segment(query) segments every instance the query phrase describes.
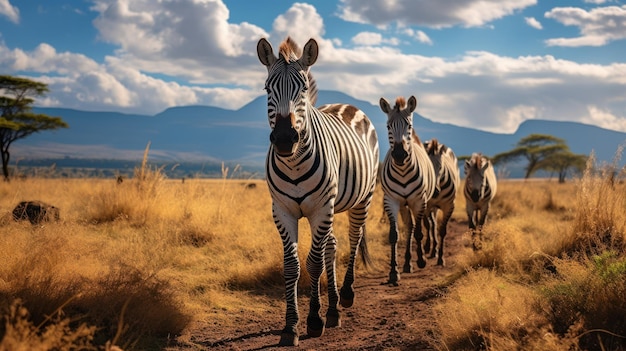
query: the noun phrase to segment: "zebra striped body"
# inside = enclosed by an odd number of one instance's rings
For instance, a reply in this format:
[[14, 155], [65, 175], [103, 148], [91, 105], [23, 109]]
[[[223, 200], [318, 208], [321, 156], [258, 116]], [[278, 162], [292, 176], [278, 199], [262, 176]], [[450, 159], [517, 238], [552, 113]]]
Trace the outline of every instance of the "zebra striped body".
[[480, 249], [480, 241], [476, 240], [477, 230], [479, 235], [487, 217], [492, 199], [495, 197], [497, 189], [497, 182], [494, 169], [491, 163], [486, 157], [479, 153], [473, 153], [470, 159], [466, 160], [464, 168], [466, 181], [465, 179], [464, 195], [466, 202], [466, 209], [468, 217], [469, 227], [472, 232], [473, 249]]
[[[291, 39], [287, 38], [280, 46], [278, 57], [274, 56], [270, 42], [260, 39], [257, 48], [259, 59], [269, 69], [266, 84], [271, 143], [266, 161], [266, 178], [272, 198], [272, 214], [284, 247], [284, 273], [286, 289], [286, 325], [281, 334], [280, 345], [298, 345], [297, 327], [299, 319], [297, 299], [297, 285], [300, 275], [300, 264], [297, 251], [298, 239], [298, 218], [307, 217], [311, 228], [312, 244], [305, 264], [311, 280], [311, 297], [307, 326], [308, 336], [320, 336], [325, 328], [340, 325], [338, 303], [345, 307], [352, 306], [354, 294], [352, 287], [357, 250], [365, 256], [365, 224], [375, 186], [379, 155], [377, 135], [367, 116], [354, 106], [343, 104], [324, 105], [318, 109], [314, 107], [317, 91], [309, 68], [317, 59], [318, 45], [312, 38], [304, 47], [302, 53]], [[350, 257], [341, 292], [338, 292], [335, 274], [336, 239], [333, 233], [334, 213], [348, 211], [349, 221]], [[320, 306], [319, 288], [320, 276], [325, 268], [327, 273], [329, 305], [325, 325], [319, 314]]]
[[389, 104], [384, 98], [380, 98], [380, 106], [382, 110], [388, 117], [387, 125], [390, 148], [386, 155], [381, 170], [381, 185], [384, 191], [384, 209], [388, 216], [390, 226], [389, 239], [391, 247], [391, 265], [388, 284], [397, 285], [399, 280], [399, 274], [397, 268], [396, 255], [398, 236], [398, 214], [401, 212], [407, 224], [408, 231], [403, 271], [408, 272], [412, 271], [411, 264], [412, 237], [415, 237], [417, 246], [417, 264], [421, 269], [427, 264], [423, 257], [422, 238], [422, 222], [428, 200], [432, 197], [435, 189], [435, 175], [433, 167], [424, 148], [412, 126], [412, 114], [418, 104], [415, 97], [411, 96], [407, 102], [401, 97], [396, 99], [395, 107], [391, 108]]
[[[425, 245], [425, 250], [430, 252], [430, 258], [437, 257], [437, 265], [444, 265], [443, 251], [445, 237], [447, 233], [447, 225], [455, 207], [455, 203], [456, 193], [460, 185], [460, 179], [458, 163], [457, 159], [452, 149], [440, 143], [436, 139], [423, 143], [434, 169], [436, 182], [434, 194], [427, 204], [426, 214], [424, 218], [424, 224], [426, 228], [427, 234]], [[442, 225], [437, 228], [437, 214], [438, 210], [442, 210]]]

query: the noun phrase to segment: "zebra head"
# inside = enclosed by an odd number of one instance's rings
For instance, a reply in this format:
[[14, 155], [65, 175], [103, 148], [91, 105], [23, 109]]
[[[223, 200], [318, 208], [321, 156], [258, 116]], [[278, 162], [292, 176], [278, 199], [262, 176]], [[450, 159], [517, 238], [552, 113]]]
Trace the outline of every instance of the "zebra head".
[[380, 106], [382, 110], [388, 117], [387, 124], [391, 155], [395, 163], [399, 165], [403, 165], [411, 154], [412, 143], [415, 139], [419, 140], [413, 130], [412, 122], [413, 122], [412, 114], [417, 105], [417, 99], [412, 95], [408, 100], [408, 106], [406, 100], [402, 97], [398, 97], [393, 109], [385, 98], [380, 98]]
[[465, 163], [464, 170], [466, 178], [466, 189], [473, 201], [478, 202], [484, 195], [487, 184], [487, 178], [485, 175], [485, 171], [490, 167], [490, 161], [479, 153], [473, 153], [470, 159], [466, 160]]
[[308, 105], [314, 104], [317, 94], [316, 86], [309, 72], [309, 68], [316, 62], [318, 55], [318, 44], [314, 39], [310, 39], [301, 51], [294, 41], [289, 37], [280, 44], [278, 57], [274, 55], [271, 44], [264, 38], [260, 39], [257, 46], [257, 52], [260, 62], [268, 68], [268, 75], [265, 85], [268, 102], [268, 117], [270, 126], [272, 130], [270, 134], [270, 141], [278, 155], [287, 157], [293, 155], [298, 147], [305, 122]]

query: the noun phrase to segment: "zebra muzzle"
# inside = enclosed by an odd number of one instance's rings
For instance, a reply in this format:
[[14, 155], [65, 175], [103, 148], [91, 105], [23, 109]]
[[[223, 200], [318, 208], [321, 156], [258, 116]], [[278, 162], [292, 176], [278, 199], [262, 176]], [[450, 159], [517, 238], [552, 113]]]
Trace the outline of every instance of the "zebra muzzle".
[[276, 127], [270, 134], [270, 141], [274, 146], [277, 153], [282, 156], [289, 156], [294, 153], [297, 147], [299, 140], [299, 135], [295, 129], [290, 126], [287, 128], [279, 128], [278, 123]]
[[394, 145], [391, 155], [393, 159], [396, 163], [400, 165], [404, 164], [405, 159], [408, 157], [408, 154], [404, 149], [401, 144], [399, 145]]

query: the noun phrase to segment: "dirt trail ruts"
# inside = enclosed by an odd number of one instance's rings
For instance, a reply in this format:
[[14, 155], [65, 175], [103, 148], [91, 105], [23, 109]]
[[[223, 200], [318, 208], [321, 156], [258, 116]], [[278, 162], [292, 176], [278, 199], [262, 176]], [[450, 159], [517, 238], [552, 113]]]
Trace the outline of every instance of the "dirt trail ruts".
[[[450, 221], [446, 238], [445, 267], [436, 266], [436, 259], [429, 259], [425, 269], [418, 269], [413, 261], [414, 272], [401, 274], [400, 285], [396, 288], [383, 283], [388, 279], [387, 274], [375, 275], [359, 271], [354, 285], [355, 291], [355, 304], [349, 308], [341, 308], [342, 326], [338, 328], [327, 328], [320, 338], [311, 338], [306, 335], [306, 315], [308, 311], [308, 298], [302, 294], [299, 299], [300, 319], [300, 339], [298, 347], [277, 347], [284, 321], [284, 311], [279, 314], [256, 315], [251, 317], [233, 315], [234, 321], [233, 326], [209, 325], [196, 327], [189, 337], [191, 346], [181, 344], [168, 346], [167, 351], [184, 351], [201, 349], [220, 350], [289, 350], [293, 349], [312, 350], [436, 350], [432, 344], [435, 319], [432, 306], [441, 295], [438, 285], [455, 272], [456, 258], [461, 251], [467, 250], [471, 251], [466, 235], [467, 223], [463, 222]], [[404, 262], [403, 250], [399, 250], [402, 254], [398, 256], [399, 270]], [[326, 313], [325, 304], [326, 300], [322, 300], [322, 315]]]

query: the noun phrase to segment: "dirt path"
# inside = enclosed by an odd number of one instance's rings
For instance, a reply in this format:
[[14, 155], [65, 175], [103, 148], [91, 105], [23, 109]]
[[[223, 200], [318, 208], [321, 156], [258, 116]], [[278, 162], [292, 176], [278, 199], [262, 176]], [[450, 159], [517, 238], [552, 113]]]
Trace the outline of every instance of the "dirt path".
[[[446, 242], [446, 267], [436, 267], [434, 259], [429, 259], [426, 268], [419, 270], [413, 261], [414, 273], [402, 274], [399, 287], [393, 287], [383, 284], [387, 279], [387, 275], [369, 275], [360, 272], [355, 283], [355, 304], [350, 308], [341, 310], [343, 325], [339, 328], [328, 328], [320, 338], [309, 338], [306, 334], [306, 314], [308, 310], [308, 300], [305, 296], [299, 300], [301, 317], [299, 349], [306, 350], [435, 350], [431, 343], [434, 323], [433, 303], [441, 296], [436, 288], [438, 284], [455, 271], [456, 262], [455, 257], [459, 252], [470, 249], [464, 236], [467, 224], [462, 222], [450, 222]], [[284, 322], [284, 312], [252, 316], [233, 316], [235, 320], [232, 326], [208, 325], [195, 329], [189, 340], [195, 347], [180, 345], [167, 348], [168, 351], [178, 351], [198, 349], [225, 350], [291, 350], [295, 347], [278, 347], [279, 334]], [[403, 257], [399, 257], [399, 265], [404, 263]], [[326, 313], [323, 300], [322, 314]]]

